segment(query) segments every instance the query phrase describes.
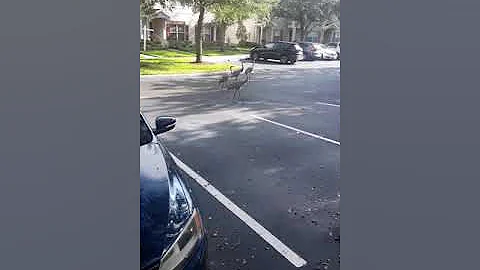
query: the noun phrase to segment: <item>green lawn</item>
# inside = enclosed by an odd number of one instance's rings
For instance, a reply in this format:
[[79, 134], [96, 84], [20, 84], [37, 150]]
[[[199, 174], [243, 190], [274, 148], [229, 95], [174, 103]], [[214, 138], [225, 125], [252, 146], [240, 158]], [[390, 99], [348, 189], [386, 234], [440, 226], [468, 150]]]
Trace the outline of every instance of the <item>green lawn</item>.
[[142, 54], [154, 56], [165, 57], [173, 58], [176, 57], [192, 57], [196, 55], [194, 54], [189, 52], [172, 49], [168, 49], [164, 50], [154, 50], [150, 51], [142, 52]]
[[193, 57], [182, 57], [178, 58], [170, 58], [148, 59], [140, 59], [140, 75], [172, 74], [183, 74], [194, 73], [213, 72], [224, 71], [228, 70], [231, 65], [226, 63], [193, 63], [194, 59]]

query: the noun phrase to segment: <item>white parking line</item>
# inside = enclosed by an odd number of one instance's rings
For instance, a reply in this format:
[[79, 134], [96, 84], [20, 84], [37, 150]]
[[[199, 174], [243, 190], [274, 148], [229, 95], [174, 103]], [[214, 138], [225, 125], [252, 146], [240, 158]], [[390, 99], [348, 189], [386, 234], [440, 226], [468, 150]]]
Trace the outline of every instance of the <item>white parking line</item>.
[[244, 211], [236, 205], [213, 186], [206, 180], [194, 171], [179, 159], [172, 153], [170, 154], [178, 166], [216, 199], [247, 225], [288, 260], [296, 267], [301, 267], [308, 263], [288, 247]]
[[316, 102], [316, 104], [329, 106], [336, 107], [340, 108], [340, 105], [339, 104], [335, 104], [323, 102]]
[[324, 137], [319, 135], [301, 130], [290, 126], [286, 125], [270, 120], [264, 118], [259, 116], [252, 115], [254, 118], [279, 126], [298, 132], [315, 138], [320, 139], [327, 142], [340, 146], [340, 142]]

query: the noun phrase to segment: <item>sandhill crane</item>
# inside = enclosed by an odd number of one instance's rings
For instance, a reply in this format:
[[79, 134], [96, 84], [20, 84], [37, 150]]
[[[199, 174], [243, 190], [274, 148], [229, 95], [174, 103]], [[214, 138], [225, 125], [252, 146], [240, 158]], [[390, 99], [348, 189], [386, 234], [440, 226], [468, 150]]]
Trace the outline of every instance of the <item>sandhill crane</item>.
[[218, 84], [220, 88], [221, 89], [222, 89], [226, 86], [226, 82], [227, 83], [229, 78], [229, 74], [227, 72], [223, 74], [222, 75], [220, 79], [219, 78]]
[[245, 75], [247, 75], [248, 79], [250, 78], [250, 74], [253, 74], [254, 71], [255, 59], [253, 59], [252, 65], [246, 69], [245, 70]]
[[231, 66], [230, 69], [231, 73], [230, 76], [236, 78], [238, 81], [238, 77], [244, 70], [244, 65], [242, 60], [241, 65], [241, 69], [237, 70], [233, 70], [231, 69], [235, 66]]
[[227, 89], [230, 90], [234, 90], [234, 92], [232, 100], [234, 99], [238, 92], [238, 97], [240, 97], [240, 91], [242, 87], [248, 80], [248, 76], [246, 75], [245, 74], [244, 79], [240, 80], [233, 81], [233, 82], [227, 85]]

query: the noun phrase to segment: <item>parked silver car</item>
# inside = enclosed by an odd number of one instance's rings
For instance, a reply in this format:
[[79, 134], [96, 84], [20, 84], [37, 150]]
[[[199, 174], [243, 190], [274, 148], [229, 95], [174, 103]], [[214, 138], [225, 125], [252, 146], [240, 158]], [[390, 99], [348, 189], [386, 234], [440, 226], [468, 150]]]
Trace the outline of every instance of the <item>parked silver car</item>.
[[336, 51], [337, 55], [337, 58], [340, 59], [340, 42], [332, 42], [327, 45], [327, 47], [331, 49]]
[[316, 59], [325, 60], [336, 60], [337, 58], [337, 53], [336, 51], [329, 48], [326, 45], [318, 43], [315, 43], [314, 46], [316, 50], [314, 52], [314, 56]]

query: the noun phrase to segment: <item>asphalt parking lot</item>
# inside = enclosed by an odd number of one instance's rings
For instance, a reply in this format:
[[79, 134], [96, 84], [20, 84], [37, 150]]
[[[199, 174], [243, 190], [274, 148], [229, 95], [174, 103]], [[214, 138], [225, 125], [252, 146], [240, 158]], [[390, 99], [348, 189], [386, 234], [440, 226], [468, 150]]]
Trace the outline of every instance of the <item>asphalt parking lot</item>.
[[339, 61], [315, 61], [311, 62], [299, 62], [294, 65], [281, 65], [274, 63], [256, 63], [254, 77], [244, 88], [238, 100], [232, 100], [232, 92], [217, 89], [216, 81], [219, 76], [158, 76], [142, 77], [140, 93], [142, 111], [150, 122], [158, 115], [171, 115], [177, 117], [177, 128], [161, 136], [166, 145], [174, 155], [224, 197], [212, 197], [212, 190], [200, 185], [192, 173], [185, 172], [185, 177], [190, 176], [190, 186], [200, 206], [208, 232], [210, 269], [325, 269], [339, 269], [340, 237], [340, 68]]

